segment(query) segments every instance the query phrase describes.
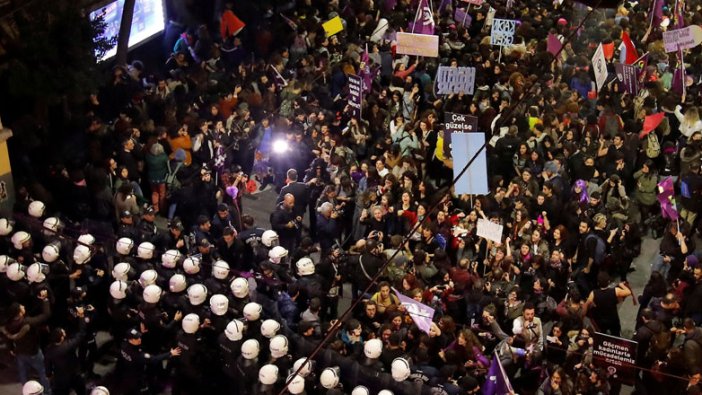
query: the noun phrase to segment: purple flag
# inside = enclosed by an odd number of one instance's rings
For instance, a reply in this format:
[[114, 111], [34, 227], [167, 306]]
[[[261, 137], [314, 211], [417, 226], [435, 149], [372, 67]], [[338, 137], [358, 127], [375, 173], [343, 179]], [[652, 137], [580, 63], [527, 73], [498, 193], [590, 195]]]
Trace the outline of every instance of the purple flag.
[[562, 48], [562, 44], [561, 42], [555, 34], [549, 33], [547, 37], [547, 51], [556, 56], [561, 49]]
[[395, 294], [399, 298], [400, 302], [409, 314], [418, 328], [428, 334], [429, 334], [430, 329], [434, 315], [434, 309], [402, 294], [394, 289]]
[[435, 28], [435, 24], [432, 11], [429, 5], [428, 0], [421, 0], [415, 17], [414, 21], [409, 24], [408, 29], [410, 33], [420, 34], [433, 35]]
[[664, 218], [668, 218], [672, 220], [678, 220], [678, 214], [677, 209], [675, 205], [674, 194], [674, 189], [673, 180], [671, 177], [667, 177], [658, 183], [658, 193], [657, 198], [661, 206], [662, 214]]
[[362, 79], [363, 85], [363, 92], [366, 94], [371, 92], [372, 85], [372, 81], [375, 75], [371, 70], [368, 49], [367, 44], [361, 57], [361, 61], [359, 73]]
[[469, 28], [472, 22], [472, 17], [467, 13], [465, 9], [461, 8], [456, 8], [454, 15], [454, 19], [457, 24], [460, 24], [466, 28]]
[[482, 395], [506, 395], [513, 392], [511, 385], [501, 364], [498, 354], [494, 353], [492, 361], [486, 379], [482, 387]]

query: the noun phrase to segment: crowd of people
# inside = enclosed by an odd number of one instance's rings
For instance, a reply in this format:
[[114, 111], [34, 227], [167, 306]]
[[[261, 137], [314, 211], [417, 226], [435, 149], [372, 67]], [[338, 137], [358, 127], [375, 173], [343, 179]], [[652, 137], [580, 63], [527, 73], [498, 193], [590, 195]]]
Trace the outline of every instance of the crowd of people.
[[[637, 341], [635, 394], [699, 394], [702, 366], [702, 272], [693, 237], [700, 230], [702, 142], [699, 48], [686, 52], [684, 93], [675, 80], [682, 55], [664, 52], [662, 33], [668, 26], [701, 23], [700, 1], [626, 1], [616, 9], [591, 9], [572, 1], [435, 1], [430, 6], [439, 43], [439, 58], [397, 54], [395, 36], [415, 18], [419, 1], [364, 0], [291, 2], [237, 2], [204, 12], [200, 4], [169, 9], [168, 47], [173, 49], [164, 64], [116, 66], [100, 91], [86, 99], [81, 126], [69, 135], [48, 168], [21, 168], [14, 211], [0, 218], [0, 333], [15, 359], [24, 394], [65, 394], [212, 393], [393, 395], [494, 393], [493, 361], [498, 358], [516, 394], [619, 394], [622, 384], [592, 351], [595, 331], [617, 337], [627, 331]], [[452, 186], [452, 159], [442, 120], [446, 112], [473, 115], [487, 141], [489, 195], [456, 194]], [[438, 65], [475, 67], [475, 94], [436, 95], [433, 84]], [[647, 59], [639, 71], [640, 92], [631, 94], [615, 74], [625, 32]], [[642, 295], [636, 296], [626, 280], [644, 238], [662, 239]], [[596, 88], [590, 60], [599, 43], [615, 44], [607, 85]], [[495, 18], [519, 20], [513, 46], [490, 46], [490, 25]], [[360, 118], [347, 101], [349, 75], [371, 70]], [[436, 310], [429, 330], [422, 331], [398, 296], [403, 295]], [[278, 191], [268, 223], [256, 223], [246, 202]], [[661, 214], [658, 183], [668, 176], [673, 182], [675, 220]], [[640, 305], [634, 327], [622, 328], [617, 307], [629, 296]], [[481, 218], [504, 225], [501, 243], [476, 235]], [[640, 136], [646, 116], [663, 113], [662, 121], [647, 137]], [[320, 23], [339, 16], [344, 30], [328, 38]], [[354, 302], [348, 314], [339, 307], [345, 287]], [[113, 358], [115, 369], [102, 377], [93, 369]], [[547, 34], [557, 38], [563, 50], [549, 52]], [[461, 21], [453, 16], [458, 6], [468, 13]], [[107, 343], [95, 341], [98, 332], [108, 332]]]

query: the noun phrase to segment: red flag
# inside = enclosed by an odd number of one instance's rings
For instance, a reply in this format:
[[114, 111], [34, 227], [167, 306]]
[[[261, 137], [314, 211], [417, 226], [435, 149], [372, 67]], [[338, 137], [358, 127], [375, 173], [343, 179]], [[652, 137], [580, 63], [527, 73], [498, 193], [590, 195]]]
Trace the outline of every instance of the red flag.
[[662, 111], [658, 113], [646, 116], [644, 121], [643, 128], [639, 135], [640, 139], [644, 139], [647, 135], [658, 127], [662, 121], [665, 115]]
[[626, 55], [625, 60], [625, 64], [632, 64], [636, 62], [639, 58], [639, 56], [634, 45], [626, 31], [622, 32], [622, 42], [625, 47]]
[[606, 60], [609, 61], [613, 58], [614, 54], [614, 43], [610, 41], [606, 43], [602, 43], [603, 51]]

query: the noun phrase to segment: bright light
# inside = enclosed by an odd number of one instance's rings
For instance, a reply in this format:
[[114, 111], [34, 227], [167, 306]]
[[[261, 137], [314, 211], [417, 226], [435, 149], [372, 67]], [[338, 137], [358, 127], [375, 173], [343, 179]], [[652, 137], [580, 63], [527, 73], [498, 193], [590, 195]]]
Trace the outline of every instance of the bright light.
[[273, 144], [272, 149], [274, 153], [279, 154], [286, 153], [289, 149], [289, 145], [287, 141], [283, 140], [277, 140], [273, 142]]

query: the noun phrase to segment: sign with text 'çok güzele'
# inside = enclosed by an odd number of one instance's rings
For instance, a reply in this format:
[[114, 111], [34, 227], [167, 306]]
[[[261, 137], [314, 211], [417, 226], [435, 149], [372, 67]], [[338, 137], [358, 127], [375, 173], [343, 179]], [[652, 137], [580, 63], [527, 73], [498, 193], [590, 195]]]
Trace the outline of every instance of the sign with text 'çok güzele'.
[[518, 20], [500, 19], [495, 18], [493, 21], [491, 31], [491, 45], [505, 46], [509, 46], [513, 44], [515, 34]]
[[476, 71], [474, 67], [457, 67], [439, 66], [437, 73], [435, 84], [436, 92], [437, 95], [457, 94], [463, 93], [471, 96], [474, 92], [474, 88]]

